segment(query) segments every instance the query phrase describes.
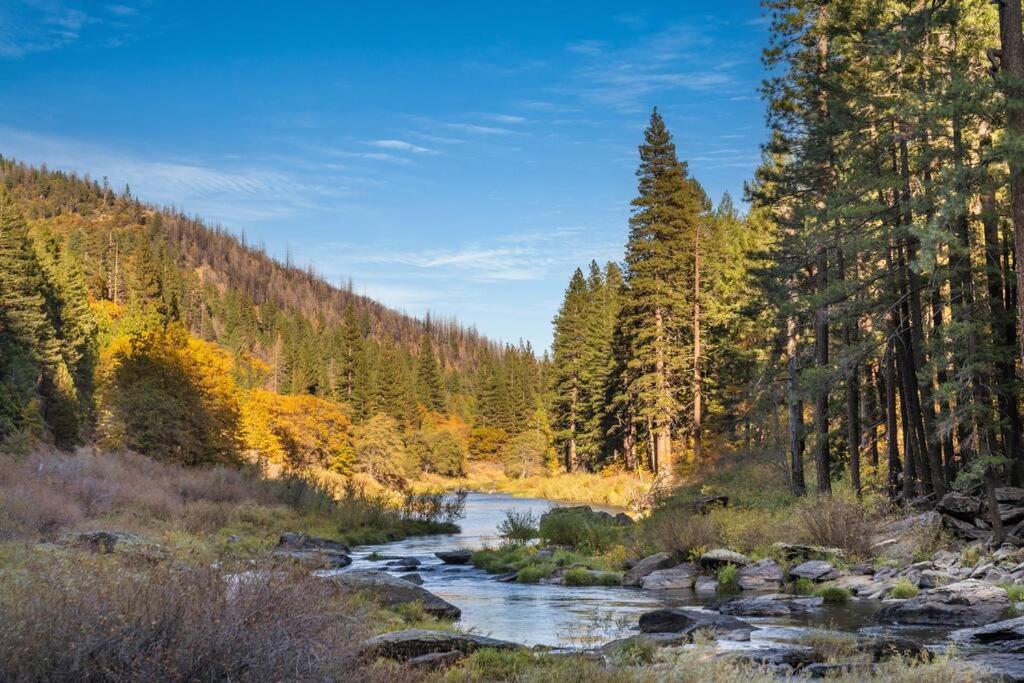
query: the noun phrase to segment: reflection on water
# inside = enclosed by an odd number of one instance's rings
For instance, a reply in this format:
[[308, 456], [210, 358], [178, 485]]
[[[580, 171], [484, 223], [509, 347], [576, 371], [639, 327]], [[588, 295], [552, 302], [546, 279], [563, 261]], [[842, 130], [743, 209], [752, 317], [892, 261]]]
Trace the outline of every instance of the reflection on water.
[[[587, 647], [635, 633], [640, 613], [663, 607], [701, 607], [714, 601], [698, 597], [689, 591], [654, 593], [631, 588], [609, 587], [572, 587], [496, 582], [493, 576], [470, 566], [443, 565], [433, 554], [438, 551], [498, 545], [496, 530], [507, 509], [528, 510], [537, 516], [558, 504], [549, 500], [516, 498], [505, 494], [469, 494], [460, 534], [416, 537], [383, 545], [354, 548], [352, 568], [383, 567], [383, 563], [364, 560], [372, 552], [399, 557], [415, 557], [423, 563], [418, 571], [424, 580], [424, 587], [462, 609], [461, 627], [480, 634], [530, 645], [538, 644], [567, 647]], [[777, 640], [799, 637], [811, 627], [875, 633], [894, 631], [935, 646], [945, 639], [943, 630], [873, 625], [872, 618], [880, 603], [862, 601], [838, 608], [826, 608], [799, 619], [745, 619], [758, 627], [748, 643], [722, 643], [723, 647], [753, 648], [777, 645]], [[620, 510], [593, 506], [614, 513]]]

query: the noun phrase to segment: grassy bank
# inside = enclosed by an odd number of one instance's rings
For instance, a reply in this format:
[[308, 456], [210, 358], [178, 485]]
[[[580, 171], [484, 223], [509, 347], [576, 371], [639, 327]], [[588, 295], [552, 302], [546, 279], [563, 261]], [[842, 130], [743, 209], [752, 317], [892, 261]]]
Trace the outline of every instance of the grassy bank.
[[614, 469], [596, 473], [556, 473], [517, 478], [508, 477], [499, 464], [477, 461], [467, 463], [465, 476], [454, 478], [425, 474], [414, 485], [425, 490], [447, 490], [462, 489], [476, 491], [496, 491], [520, 497], [530, 497], [561, 501], [629, 508], [633, 507], [647, 496], [652, 480], [648, 474], [639, 475]]

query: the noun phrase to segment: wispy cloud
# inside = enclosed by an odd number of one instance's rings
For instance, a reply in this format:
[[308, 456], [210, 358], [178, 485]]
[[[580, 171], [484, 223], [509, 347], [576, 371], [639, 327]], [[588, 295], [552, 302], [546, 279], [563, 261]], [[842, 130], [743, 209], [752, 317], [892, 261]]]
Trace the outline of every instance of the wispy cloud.
[[505, 114], [489, 113], [480, 115], [482, 118], [500, 123], [514, 125], [526, 123], [528, 119], [522, 116]]
[[133, 7], [121, 4], [113, 4], [107, 6], [107, 11], [118, 16], [135, 16], [139, 11]]
[[517, 132], [507, 128], [505, 128], [461, 122], [452, 122], [441, 124], [446, 128], [466, 133], [485, 135], [511, 135]]
[[415, 153], [416, 154], [437, 154], [436, 150], [411, 143], [406, 141], [395, 139], [381, 139], [372, 141], [368, 144], [377, 148], [392, 150]]
[[83, 11], [69, 7], [55, 0], [11, 0], [0, 5], [0, 57], [19, 58], [32, 53], [58, 49], [79, 39], [83, 27], [94, 20]]

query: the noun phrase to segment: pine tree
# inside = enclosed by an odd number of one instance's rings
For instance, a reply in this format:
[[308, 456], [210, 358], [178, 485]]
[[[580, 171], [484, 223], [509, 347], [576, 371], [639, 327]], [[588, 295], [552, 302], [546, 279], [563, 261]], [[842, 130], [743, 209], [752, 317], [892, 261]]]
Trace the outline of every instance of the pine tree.
[[586, 340], [586, 319], [589, 291], [581, 270], [577, 268], [570, 281], [561, 307], [554, 320], [553, 359], [552, 378], [553, 376], [555, 438], [563, 457], [563, 463], [567, 472], [573, 472], [579, 465], [578, 442], [583, 420], [583, 377], [586, 366], [585, 350]]
[[446, 402], [444, 381], [434, 353], [429, 324], [428, 323], [422, 338], [417, 365], [417, 395], [422, 405], [433, 411], [440, 412], [446, 408]]

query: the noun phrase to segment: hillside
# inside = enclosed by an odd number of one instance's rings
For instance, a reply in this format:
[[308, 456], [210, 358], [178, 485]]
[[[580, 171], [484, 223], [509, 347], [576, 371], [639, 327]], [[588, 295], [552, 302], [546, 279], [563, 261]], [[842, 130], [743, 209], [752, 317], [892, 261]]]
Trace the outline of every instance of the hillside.
[[[539, 466], [547, 456], [547, 442], [536, 427], [546, 424], [543, 385], [544, 365], [527, 345], [505, 347], [452, 320], [415, 319], [347, 289], [335, 287], [312, 272], [281, 263], [232, 234], [177, 211], [143, 204], [126, 189], [119, 193], [90, 179], [1, 159], [0, 164], [0, 282], [4, 298], [0, 320], [2, 380], [0, 384], [0, 438], [9, 450], [25, 449], [36, 440], [52, 441], [66, 448], [90, 439], [184, 462], [234, 459], [245, 453], [285, 464], [365, 469], [388, 483], [397, 483], [421, 470], [461, 475], [466, 456], [492, 459], [519, 435], [530, 444], [529, 457]], [[377, 467], [364, 465], [375, 458], [383, 462]]]

